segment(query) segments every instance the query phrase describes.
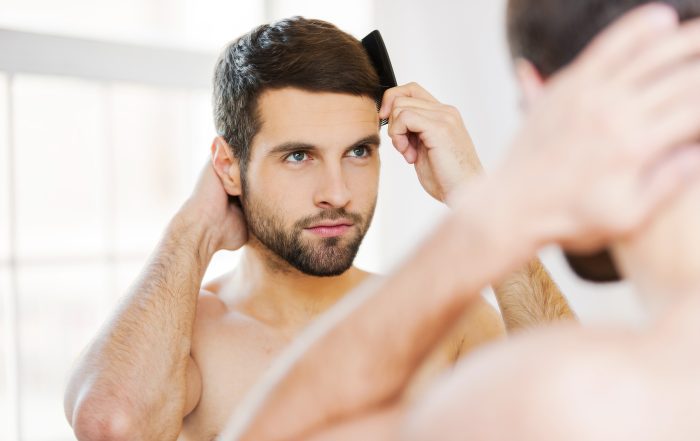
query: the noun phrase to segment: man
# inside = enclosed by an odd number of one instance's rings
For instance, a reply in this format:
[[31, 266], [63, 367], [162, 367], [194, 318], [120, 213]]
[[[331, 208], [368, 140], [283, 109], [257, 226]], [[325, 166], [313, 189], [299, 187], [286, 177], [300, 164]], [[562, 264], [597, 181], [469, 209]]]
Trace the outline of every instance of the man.
[[[539, 83], [533, 67], [524, 84], [529, 101], [527, 118], [508, 158], [492, 176], [473, 183], [455, 197], [457, 208], [409, 261], [379, 289], [356, 291], [312, 326], [275, 365], [228, 426], [221, 440], [467, 439], [496, 440], [699, 439], [700, 425], [692, 409], [699, 405], [696, 348], [700, 341], [696, 318], [700, 310], [699, 242], [694, 227], [700, 219], [696, 201], [700, 191], [700, 78], [696, 61], [700, 51], [700, 20], [681, 25], [672, 8], [648, 4], [627, 14], [579, 54], [567, 54], [566, 67]], [[404, 390], [430, 346], [444, 334], [480, 287], [527, 259], [544, 243], [557, 243], [577, 252], [590, 252], [612, 242], [621, 267], [653, 302], [667, 305], [654, 327], [641, 331], [560, 327], [534, 331], [466, 358], [421, 400], [406, 400]], [[595, 17], [585, 17], [568, 2], [552, 2], [552, 9], [538, 8], [526, 0], [512, 0], [539, 26], [550, 25], [560, 33], [549, 34], [536, 26], [532, 35], [547, 35], [554, 48], [570, 33], [582, 32], [571, 23], [594, 23], [581, 47], [608, 23], [641, 2], [590, 1], [582, 8]], [[387, 92], [380, 116], [391, 115], [393, 140], [399, 150], [421, 149], [405, 137], [421, 130], [406, 99], [415, 92], [401, 89]], [[694, 11], [697, 1], [673, 2], [680, 11]], [[547, 44], [533, 43], [532, 53], [546, 53]], [[423, 274], [408, 285], [402, 282], [405, 274]], [[488, 206], [501, 207], [485, 216], [478, 216]], [[511, 230], [513, 217], [520, 221], [518, 231]], [[400, 298], [401, 310], [389, 309]]]
[[[256, 28], [227, 47], [217, 63], [214, 82], [214, 113], [219, 136], [213, 141], [211, 165], [205, 168], [193, 194], [172, 220], [153, 257], [118, 310], [83, 355], [71, 379], [65, 398], [66, 415], [79, 440], [109, 439], [210, 440], [220, 432], [230, 412], [276, 356], [309, 322], [370, 276], [351, 264], [373, 217], [379, 174], [379, 119], [375, 102], [379, 79], [359, 41], [325, 22], [295, 18]], [[458, 113], [430, 99], [430, 117], [437, 116], [442, 129], [435, 157], [416, 160], [417, 175], [428, 192], [444, 201], [464, 179], [477, 172], [479, 164]], [[537, 261], [513, 276], [522, 282], [515, 291], [507, 284], [497, 291], [512, 329], [543, 321], [572, 317], [567, 305]], [[497, 313], [483, 301], [477, 301], [453, 332], [422, 365], [424, 374], [412, 383], [413, 393], [419, 394], [423, 385], [475, 345], [502, 336], [503, 324]], [[203, 274], [215, 250], [245, 248], [238, 269], [200, 288]]]
[[[544, 330], [524, 339], [516, 339], [494, 351], [486, 351], [471, 365], [465, 364], [412, 413], [404, 432], [406, 440], [455, 439], [507, 440], [516, 436], [522, 440], [598, 440], [621, 439], [654, 440], [694, 440], [700, 438], [700, 424], [695, 411], [700, 403], [700, 381], [697, 375], [700, 359], [697, 354], [700, 336], [697, 318], [700, 313], [700, 237], [696, 231], [700, 216], [700, 179], [690, 182], [642, 228], [609, 243], [615, 263], [622, 276], [631, 281], [649, 312], [650, 323], [644, 330], [614, 329], [583, 330], [566, 327]], [[554, 1], [510, 0], [508, 12], [511, 47], [518, 61], [518, 73], [529, 103], [534, 104], [546, 81], [580, 51], [583, 44], [609, 21], [644, 1], [587, 0], [573, 5]], [[695, 65], [686, 72], [669, 75], [665, 87], [685, 94], [683, 99], [697, 101], [700, 97], [693, 77], [698, 78], [697, 51], [690, 49], [700, 43], [700, 0], [673, 0], [664, 3], [671, 4], [682, 21], [691, 20], [678, 35], [669, 31], [658, 36], [659, 44], [655, 53], [643, 55], [629, 54], [625, 62], [632, 64], [650, 64], [662, 57], [679, 62], [686, 60]], [[645, 136], [652, 136], [660, 130], [682, 130], [685, 124], [667, 115], [668, 103], [653, 91], [645, 97], [646, 105], [657, 109], [656, 130], [648, 130]], [[684, 150], [695, 156], [700, 155], [700, 132], [684, 139]], [[517, 369], [493, 369], [486, 367], [515, 360], [524, 360]], [[511, 422], [507, 428], [493, 423], [502, 418]], [[497, 393], [485, 389], [496, 384], [502, 389]], [[531, 14], [536, 5], [542, 11], [537, 15]], [[542, 376], [544, 366], [551, 372]], [[641, 83], [649, 78], [637, 77]]]

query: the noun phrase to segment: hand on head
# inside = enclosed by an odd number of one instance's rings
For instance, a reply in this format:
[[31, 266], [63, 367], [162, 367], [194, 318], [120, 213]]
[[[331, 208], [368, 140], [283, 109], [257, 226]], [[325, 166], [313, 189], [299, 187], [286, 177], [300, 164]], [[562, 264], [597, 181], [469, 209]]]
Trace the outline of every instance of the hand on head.
[[680, 25], [672, 8], [654, 4], [637, 8], [620, 19], [595, 39], [577, 59], [550, 79], [531, 107], [506, 159], [496, 174], [537, 209], [543, 225], [549, 232], [548, 240], [577, 251], [592, 251], [614, 238], [631, 234], [643, 226], [660, 206], [671, 198], [689, 181], [700, 177], [700, 64], [696, 61], [700, 51], [700, 21]]
[[389, 120], [388, 133], [395, 147], [408, 163], [414, 165], [420, 182], [424, 189], [436, 199], [444, 202], [449, 199], [449, 194], [465, 180], [481, 172], [481, 165], [471, 139], [458, 110], [453, 106], [442, 104], [423, 88], [414, 82], [387, 90], [383, 97], [380, 118]]
[[246, 223], [240, 206], [232, 201], [232, 198], [226, 190], [211, 161], [207, 161], [200, 174], [195, 188], [181, 210], [194, 222], [201, 224], [206, 231], [207, 240], [210, 245], [212, 253], [219, 250], [235, 250], [241, 247], [247, 242], [248, 236]]

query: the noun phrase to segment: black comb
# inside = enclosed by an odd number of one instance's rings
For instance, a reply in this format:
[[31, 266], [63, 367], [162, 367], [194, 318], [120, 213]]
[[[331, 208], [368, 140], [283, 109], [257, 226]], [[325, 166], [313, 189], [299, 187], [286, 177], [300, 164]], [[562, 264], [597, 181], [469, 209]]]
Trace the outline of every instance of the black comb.
[[[375, 30], [362, 39], [362, 44], [368, 54], [373, 65], [379, 77], [379, 85], [375, 99], [378, 110], [381, 106], [381, 102], [384, 92], [389, 89], [397, 86], [396, 80], [388, 53], [386, 47], [379, 31]], [[380, 126], [386, 125], [389, 121], [385, 119], [380, 120]]]

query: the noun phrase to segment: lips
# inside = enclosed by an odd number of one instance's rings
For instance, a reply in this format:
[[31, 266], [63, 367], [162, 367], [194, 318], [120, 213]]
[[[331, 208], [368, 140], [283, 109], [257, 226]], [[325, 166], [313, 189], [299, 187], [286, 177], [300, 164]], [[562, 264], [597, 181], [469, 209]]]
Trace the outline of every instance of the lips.
[[309, 227], [304, 229], [320, 237], [337, 237], [342, 235], [354, 225], [350, 220], [338, 219], [340, 220], [328, 221], [323, 221]]

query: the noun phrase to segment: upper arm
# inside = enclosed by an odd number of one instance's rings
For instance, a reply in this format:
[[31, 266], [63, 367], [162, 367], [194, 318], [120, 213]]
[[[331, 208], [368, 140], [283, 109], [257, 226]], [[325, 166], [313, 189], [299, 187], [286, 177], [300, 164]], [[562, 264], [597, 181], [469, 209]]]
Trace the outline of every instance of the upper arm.
[[189, 415], [197, 406], [200, 400], [202, 391], [202, 380], [200, 371], [194, 359], [190, 356], [188, 360], [186, 375], [186, 396], [183, 417]]
[[535, 258], [530, 261], [521, 268], [509, 274], [502, 280], [493, 286], [504, 320], [509, 332], [535, 327], [542, 324], [556, 322], [564, 320], [575, 320], [575, 316], [566, 299], [539, 259]]
[[497, 340], [506, 336], [505, 326], [502, 318], [498, 310], [480, 296], [476, 302], [466, 311], [455, 327], [450, 336], [450, 345], [448, 349], [450, 358], [454, 363], [480, 345]]
[[404, 400], [411, 401], [421, 397], [437, 378], [460, 359], [480, 345], [496, 340], [505, 336], [505, 328], [499, 312], [481, 297], [478, 297], [448, 334], [422, 363], [417, 371], [413, 376], [403, 395]]
[[202, 288], [197, 302], [195, 319], [192, 338], [191, 349], [191, 353], [188, 358], [186, 370], [186, 382], [185, 405], [183, 413], [183, 417], [189, 415], [197, 406], [201, 398], [202, 390], [202, 379], [201, 372], [193, 356], [194, 350], [200, 339], [198, 335], [206, 325], [207, 321], [211, 320], [212, 316], [217, 316], [225, 312], [225, 307], [216, 294], [218, 288], [218, 284], [213, 285], [210, 283]]

